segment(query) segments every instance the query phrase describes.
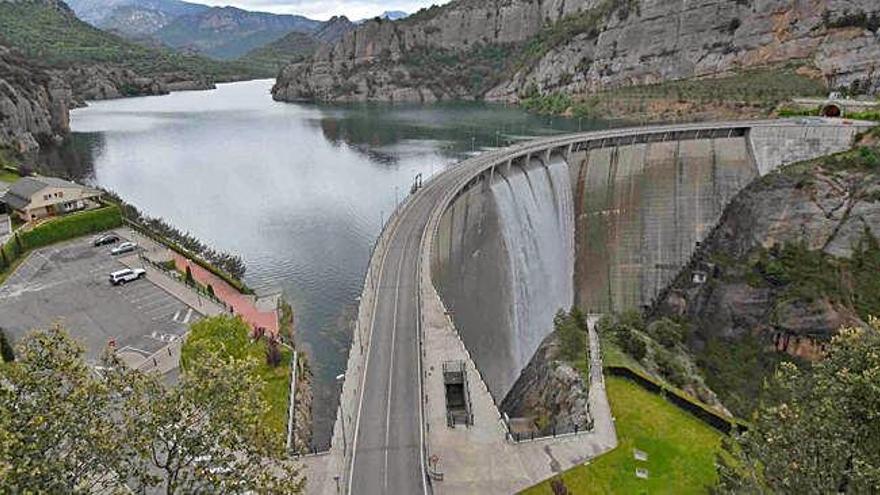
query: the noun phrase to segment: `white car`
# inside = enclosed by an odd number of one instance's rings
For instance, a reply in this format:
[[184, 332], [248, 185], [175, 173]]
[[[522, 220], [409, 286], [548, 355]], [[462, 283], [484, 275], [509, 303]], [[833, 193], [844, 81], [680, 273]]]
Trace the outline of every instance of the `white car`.
[[126, 253], [134, 251], [137, 249], [137, 243], [127, 241], [120, 244], [114, 248], [110, 251], [112, 255], [117, 255]]
[[121, 285], [131, 281], [137, 280], [144, 277], [146, 273], [145, 269], [136, 268], [134, 269], [124, 269], [117, 271], [111, 273], [109, 277], [111, 284], [116, 285]]

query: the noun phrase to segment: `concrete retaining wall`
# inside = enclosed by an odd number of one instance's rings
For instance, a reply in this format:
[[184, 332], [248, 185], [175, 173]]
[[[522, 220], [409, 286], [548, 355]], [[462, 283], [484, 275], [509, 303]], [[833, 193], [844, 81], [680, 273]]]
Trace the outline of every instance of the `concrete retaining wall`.
[[757, 126], [750, 129], [749, 138], [759, 172], [762, 176], [782, 165], [810, 159], [829, 154], [846, 150], [851, 146], [854, 138], [857, 133], [864, 130], [864, 127], [851, 124], [830, 126], [825, 125], [783, 126]]

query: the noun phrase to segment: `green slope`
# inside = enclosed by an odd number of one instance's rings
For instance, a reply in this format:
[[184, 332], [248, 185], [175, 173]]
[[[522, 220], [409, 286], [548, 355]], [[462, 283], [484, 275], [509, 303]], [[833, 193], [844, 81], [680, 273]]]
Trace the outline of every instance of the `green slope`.
[[26, 0], [18, 3], [0, 2], [0, 35], [5, 43], [48, 65], [63, 68], [85, 63], [92, 64], [111, 64], [131, 69], [142, 75], [151, 75], [173, 72], [185, 72], [208, 76], [219, 81], [241, 79], [266, 75], [245, 62], [219, 62], [202, 57], [180, 54], [169, 50], [144, 47], [97, 29], [79, 20], [65, 4], [51, 0]]

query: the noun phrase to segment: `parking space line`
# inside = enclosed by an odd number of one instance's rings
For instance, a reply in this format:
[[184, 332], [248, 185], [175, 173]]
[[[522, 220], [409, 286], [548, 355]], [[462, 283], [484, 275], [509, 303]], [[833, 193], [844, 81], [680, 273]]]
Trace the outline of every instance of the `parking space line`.
[[141, 295], [135, 297], [127, 298], [130, 302], [141, 307], [145, 307], [157, 301], [167, 298], [166, 294], [162, 292], [155, 292], [151, 291]]
[[170, 306], [166, 305], [144, 312], [145, 315], [150, 318], [155, 320], [156, 318], [166, 319], [173, 314], [173, 311], [176, 306]]
[[155, 309], [161, 307], [166, 306], [175, 301], [170, 297], [163, 293], [160, 297], [138, 306], [145, 310], [148, 308]]
[[189, 307], [185, 317], [182, 323], [184, 324], [188, 324], [192, 316], [193, 310], [193, 308]]
[[182, 310], [180, 309], [175, 312], [175, 313], [172, 318], [172, 321], [177, 322], [178, 319]]

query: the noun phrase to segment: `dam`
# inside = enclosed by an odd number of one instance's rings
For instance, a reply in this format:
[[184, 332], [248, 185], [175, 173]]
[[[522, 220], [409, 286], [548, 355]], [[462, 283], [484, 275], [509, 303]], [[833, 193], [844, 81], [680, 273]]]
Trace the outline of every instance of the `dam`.
[[[477, 155], [435, 176], [396, 209], [378, 240], [365, 278], [330, 453], [307, 463], [315, 493], [513, 493], [617, 446], [615, 429], [604, 389], [598, 339], [590, 330], [589, 411], [594, 421], [592, 429], [568, 436], [520, 443], [514, 440], [498, 408], [543, 339], [551, 332], [554, 313], [575, 305], [592, 314], [647, 305], [675, 275], [714, 226], [731, 198], [751, 181], [785, 164], [849, 149], [857, 133], [870, 124], [832, 119], [814, 119], [671, 125], [601, 131], [540, 139]], [[448, 423], [443, 372], [449, 363], [460, 363], [467, 382], [469, 419], [466, 427]]]
[[600, 137], [511, 158], [482, 172], [445, 208], [435, 236], [431, 261], [432, 278], [440, 297], [496, 402], [500, 404], [544, 337], [551, 333], [553, 316], [558, 310], [576, 306], [591, 314], [644, 308], [676, 275], [717, 222], [732, 197], [754, 179], [785, 164], [848, 148], [855, 133], [855, 127], [739, 127], [636, 134], [625, 138]]

